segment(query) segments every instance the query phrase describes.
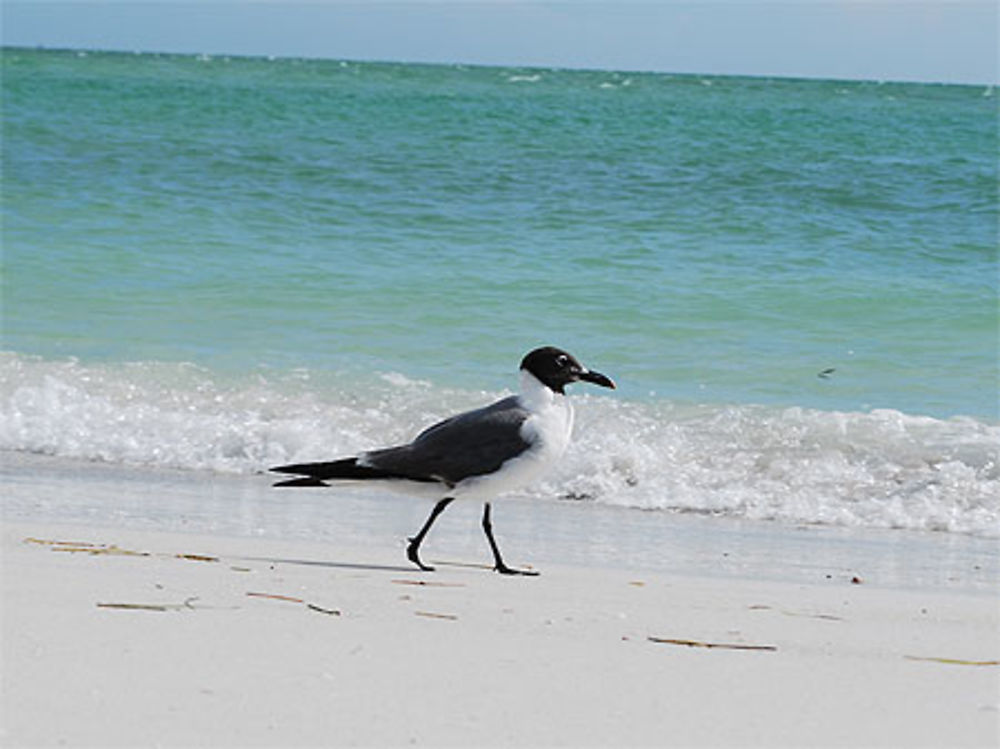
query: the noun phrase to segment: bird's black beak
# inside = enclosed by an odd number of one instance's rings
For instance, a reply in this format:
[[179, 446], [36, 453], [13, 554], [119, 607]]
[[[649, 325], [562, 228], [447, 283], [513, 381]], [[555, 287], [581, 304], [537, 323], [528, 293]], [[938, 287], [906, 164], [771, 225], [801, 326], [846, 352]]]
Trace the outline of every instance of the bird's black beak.
[[606, 388], [615, 389], [616, 387], [615, 383], [608, 377], [598, 372], [584, 369], [578, 376], [580, 380], [589, 382]]

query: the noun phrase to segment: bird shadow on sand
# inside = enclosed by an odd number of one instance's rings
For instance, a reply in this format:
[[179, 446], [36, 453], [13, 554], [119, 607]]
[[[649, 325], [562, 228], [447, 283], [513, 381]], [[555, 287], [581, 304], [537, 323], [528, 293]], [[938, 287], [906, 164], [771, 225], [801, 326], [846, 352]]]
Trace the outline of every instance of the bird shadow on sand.
[[[360, 570], [380, 572], [426, 574], [434, 570], [422, 570], [413, 566], [391, 565], [372, 563], [323, 560], [295, 559], [272, 557], [234, 557], [234, 559], [247, 562], [294, 565], [335, 569]], [[446, 568], [462, 568], [484, 570], [493, 570], [490, 566], [486, 564], [448, 560], [432, 560], [435, 567]]]
[[263, 563], [292, 565], [338, 569], [360, 570], [398, 573], [402, 572], [411, 573], [418, 573], [422, 571], [412, 566], [390, 565], [372, 563], [323, 560], [297, 559], [270, 557], [238, 557], [242, 561]]

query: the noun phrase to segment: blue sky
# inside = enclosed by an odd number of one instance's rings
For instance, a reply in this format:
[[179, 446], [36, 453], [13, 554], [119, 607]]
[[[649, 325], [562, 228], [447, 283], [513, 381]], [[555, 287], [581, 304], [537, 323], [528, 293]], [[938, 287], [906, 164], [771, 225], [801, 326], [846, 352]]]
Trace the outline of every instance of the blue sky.
[[2, 0], [2, 41], [10, 45], [201, 53], [320, 57], [345, 59], [596, 68], [694, 73], [984, 83], [998, 81], [998, 6], [994, 0], [866, 0], [662, 0], [606, 2], [516, 2], [505, 0], [486, 2], [378, 2], [199, 0]]

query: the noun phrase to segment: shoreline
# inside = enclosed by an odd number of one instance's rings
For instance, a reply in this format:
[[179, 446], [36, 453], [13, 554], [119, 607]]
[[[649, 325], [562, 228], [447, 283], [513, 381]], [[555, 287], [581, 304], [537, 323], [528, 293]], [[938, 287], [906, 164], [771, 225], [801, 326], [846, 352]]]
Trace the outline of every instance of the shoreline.
[[[902, 589], [994, 594], [1000, 581], [1000, 540], [957, 533], [789, 523], [620, 507], [591, 502], [508, 496], [495, 502], [494, 517], [499, 544], [512, 564], [579, 566], [739, 580], [754, 579], [788, 583], [837, 584], [858, 577], [868, 585]], [[365, 547], [388, 553], [394, 562], [406, 567], [405, 542], [425, 520], [433, 501], [349, 486], [328, 489], [274, 490], [270, 477], [124, 465], [0, 451], [0, 478], [5, 496], [0, 509], [0, 521], [66, 524], [140, 531], [161, 531], [267, 542], [285, 540], [340, 547]], [[444, 513], [426, 542], [426, 551], [485, 563], [491, 558], [480, 528], [481, 504], [457, 501]]]
[[996, 596], [890, 589], [855, 584], [809, 585], [548, 565], [539, 578], [507, 578], [475, 565], [443, 563], [430, 575], [400, 564], [393, 549], [332, 547], [298, 540], [253, 539], [37, 522], [3, 523], [3, 743], [10, 746], [371, 745], [613, 745], [984, 746], [996, 743], [1000, 716]]

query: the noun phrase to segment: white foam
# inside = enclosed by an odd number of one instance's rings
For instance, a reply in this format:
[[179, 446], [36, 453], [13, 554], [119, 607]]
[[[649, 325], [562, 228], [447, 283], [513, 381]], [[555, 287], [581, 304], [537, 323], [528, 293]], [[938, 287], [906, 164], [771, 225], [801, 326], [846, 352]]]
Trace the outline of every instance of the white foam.
[[791, 522], [948, 531], [1000, 537], [1000, 428], [965, 418], [940, 420], [887, 410], [853, 413], [743, 406], [684, 410], [664, 405], [657, 407], [601, 399], [580, 408], [576, 449], [541, 491], [558, 491], [624, 506]]
[[260, 471], [279, 461], [314, 459], [380, 445], [382, 440], [408, 440], [407, 411], [414, 420], [432, 417], [422, 409], [424, 384], [396, 377], [367, 393], [350, 389], [332, 390], [304, 370], [272, 376], [265, 373], [228, 381], [193, 365], [152, 363], [87, 367], [75, 361], [51, 362], [5, 353], [0, 356], [0, 448], [109, 462], [245, 473]]
[[[883, 410], [863, 414], [744, 406], [682, 407], [666, 402], [630, 402], [611, 396], [582, 395], [582, 385], [575, 394], [577, 418], [574, 440], [562, 462], [546, 479], [523, 492], [538, 498], [568, 497], [627, 507], [788, 522], [943, 531], [1000, 537], [1000, 427], [969, 419], [940, 420]], [[154, 363], [87, 365], [74, 361], [53, 362], [14, 354], [0, 354], [0, 448], [115, 463], [251, 474], [283, 462], [328, 459], [410, 439], [424, 427], [455, 412], [486, 403], [504, 394], [448, 390], [392, 373], [358, 384], [333, 375], [300, 371], [225, 377], [191, 365]]]

